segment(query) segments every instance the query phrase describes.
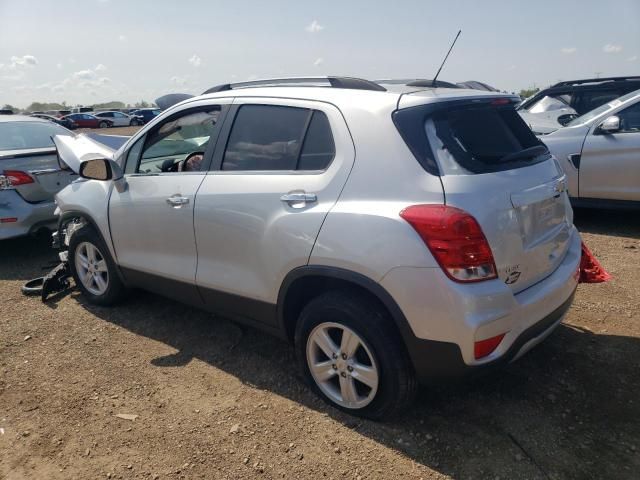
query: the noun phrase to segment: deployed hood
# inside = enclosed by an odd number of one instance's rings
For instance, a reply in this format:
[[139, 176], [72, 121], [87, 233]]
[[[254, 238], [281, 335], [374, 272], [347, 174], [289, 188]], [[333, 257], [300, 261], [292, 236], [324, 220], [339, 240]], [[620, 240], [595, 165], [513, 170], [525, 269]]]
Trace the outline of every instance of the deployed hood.
[[174, 105], [190, 98], [193, 98], [193, 95], [187, 94], [177, 93], [172, 94], [168, 94], [158, 98], [155, 101], [156, 104], [160, 109], [165, 110]]
[[533, 113], [528, 112], [525, 110], [519, 110], [518, 112], [525, 122], [536, 135], [544, 134], [548, 134], [562, 128], [561, 124], [557, 122], [556, 118], [548, 116], [553, 112]]
[[80, 164], [85, 161], [92, 159], [101, 158], [113, 159], [113, 154], [116, 149], [111, 148], [84, 134], [75, 136], [55, 135], [53, 139], [58, 155], [58, 161], [62, 169], [69, 170], [79, 173]]

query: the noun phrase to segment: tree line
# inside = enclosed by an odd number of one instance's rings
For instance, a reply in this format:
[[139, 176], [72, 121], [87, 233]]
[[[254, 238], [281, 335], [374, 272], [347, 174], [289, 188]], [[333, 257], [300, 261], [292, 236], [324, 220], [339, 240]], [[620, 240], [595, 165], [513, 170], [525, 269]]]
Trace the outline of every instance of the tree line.
[[75, 107], [88, 106], [96, 110], [99, 109], [112, 109], [135, 108], [150, 108], [154, 106], [152, 103], [142, 100], [134, 104], [130, 104], [120, 101], [113, 101], [101, 103], [97, 103], [92, 105], [68, 105], [66, 101], [60, 103], [54, 102], [32, 102], [29, 106], [24, 109], [18, 108], [6, 103], [2, 108], [4, 110], [12, 110], [14, 113], [23, 112], [46, 111], [51, 110], [69, 110]]

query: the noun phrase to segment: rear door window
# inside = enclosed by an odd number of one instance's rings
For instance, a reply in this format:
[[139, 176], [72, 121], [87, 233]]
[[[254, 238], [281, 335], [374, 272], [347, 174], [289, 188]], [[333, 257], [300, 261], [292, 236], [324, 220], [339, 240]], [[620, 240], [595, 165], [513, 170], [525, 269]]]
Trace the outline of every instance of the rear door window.
[[304, 142], [297, 168], [299, 170], [322, 170], [326, 169], [333, 159], [335, 155], [335, 146], [328, 119], [324, 113], [319, 111], [314, 111]]
[[335, 156], [335, 147], [328, 120], [323, 112], [297, 107], [262, 105], [243, 105], [238, 111], [231, 131], [222, 163], [221, 169], [233, 171], [263, 171], [324, 170]]

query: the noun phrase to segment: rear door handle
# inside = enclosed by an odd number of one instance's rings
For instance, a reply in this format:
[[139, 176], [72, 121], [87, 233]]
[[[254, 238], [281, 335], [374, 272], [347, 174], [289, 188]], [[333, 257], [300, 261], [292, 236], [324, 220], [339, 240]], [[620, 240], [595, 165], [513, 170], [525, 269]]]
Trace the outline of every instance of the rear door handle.
[[299, 206], [297, 207], [303, 206], [308, 203], [312, 203], [317, 201], [317, 195], [303, 192], [297, 192], [291, 193], [284, 194], [280, 197], [281, 201], [288, 203], [290, 206], [294, 207]]
[[181, 194], [176, 194], [171, 196], [166, 199], [166, 203], [175, 208], [178, 208], [189, 203], [189, 198], [179, 195]]

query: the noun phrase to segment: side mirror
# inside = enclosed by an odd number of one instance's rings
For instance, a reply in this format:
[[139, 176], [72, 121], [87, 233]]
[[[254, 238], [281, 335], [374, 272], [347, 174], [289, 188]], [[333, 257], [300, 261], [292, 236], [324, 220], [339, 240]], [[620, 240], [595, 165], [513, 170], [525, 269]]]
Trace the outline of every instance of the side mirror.
[[600, 124], [599, 129], [600, 133], [609, 134], [614, 133], [620, 130], [620, 118], [616, 115], [614, 115], [609, 117]]
[[79, 171], [79, 175], [83, 178], [102, 181], [113, 180], [117, 180], [123, 177], [123, 172], [120, 166], [113, 160], [102, 158], [88, 160], [81, 163]]

